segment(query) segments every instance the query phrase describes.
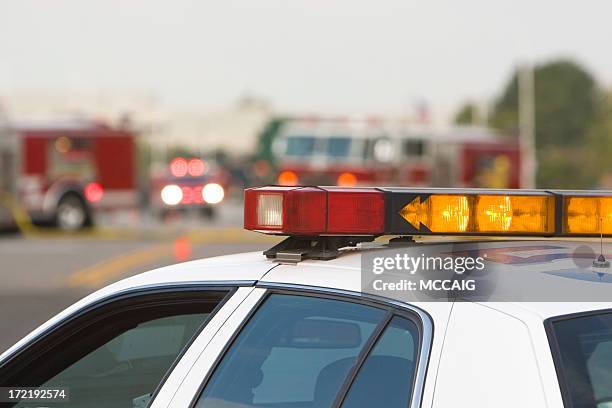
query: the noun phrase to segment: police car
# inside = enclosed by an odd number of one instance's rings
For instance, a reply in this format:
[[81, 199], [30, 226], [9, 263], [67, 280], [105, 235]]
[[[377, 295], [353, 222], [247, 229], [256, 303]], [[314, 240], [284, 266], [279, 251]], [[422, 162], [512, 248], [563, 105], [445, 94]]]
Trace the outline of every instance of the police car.
[[[364, 259], [402, 248], [435, 251], [451, 244], [484, 245], [488, 263], [496, 265], [502, 273], [533, 272], [552, 292], [556, 281], [575, 289], [584, 285], [608, 289], [607, 236], [612, 233], [612, 197], [589, 192], [461, 190], [414, 190], [403, 188], [358, 189], [307, 187], [264, 187], [245, 191], [245, 227], [250, 230], [288, 236], [285, 240], [263, 253], [249, 253], [189, 262], [134, 276], [97, 291], [54, 317], [0, 356], [0, 385], [5, 406], [144, 407], [297, 407], [612, 407], [612, 303], [603, 301], [540, 301], [535, 297], [522, 301], [493, 301], [463, 298], [422, 298], [413, 302], [367, 290], [367, 284], [385, 275], [364, 269]], [[48, 400], [34, 398], [43, 391], [51, 396]]]

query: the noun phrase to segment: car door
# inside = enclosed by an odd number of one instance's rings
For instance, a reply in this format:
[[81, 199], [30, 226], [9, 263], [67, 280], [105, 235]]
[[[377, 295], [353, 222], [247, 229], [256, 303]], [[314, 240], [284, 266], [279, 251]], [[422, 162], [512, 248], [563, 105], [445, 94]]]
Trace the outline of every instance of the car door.
[[[238, 407], [287, 408], [364, 407], [373, 406], [398, 407], [419, 406], [431, 336], [431, 323], [425, 315], [409, 309], [350, 295], [346, 293], [289, 288], [260, 288], [255, 289], [220, 330], [197, 360], [167, 407], [223, 408]], [[152, 407], [161, 407], [158, 400]]]
[[65, 399], [39, 401], [25, 400], [20, 401], [8, 400], [0, 401], [2, 407], [24, 407], [36, 402], [44, 402], [44, 406], [83, 407], [99, 408], [106, 407], [145, 407], [158, 397], [163, 399], [162, 384], [166, 392], [173, 393], [178, 383], [167, 383], [171, 372], [183, 370], [211, 337], [253, 289], [252, 287], [210, 286], [184, 284], [141, 288], [120, 293], [101, 300], [78, 311], [20, 348], [0, 363], [0, 387], [51, 389], [64, 390]]

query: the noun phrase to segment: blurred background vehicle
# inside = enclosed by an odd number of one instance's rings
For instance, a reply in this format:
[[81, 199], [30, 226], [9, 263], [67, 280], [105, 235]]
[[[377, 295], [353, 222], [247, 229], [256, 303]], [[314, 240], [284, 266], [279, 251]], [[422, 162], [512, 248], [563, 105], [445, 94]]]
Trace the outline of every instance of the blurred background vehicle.
[[229, 185], [229, 174], [213, 160], [206, 160], [199, 158], [191, 158], [175, 157], [168, 166], [153, 172], [150, 193], [150, 209], [156, 216], [162, 220], [176, 212], [183, 212], [194, 211], [209, 219], [213, 218], [216, 214], [216, 207], [224, 201]]
[[92, 224], [97, 212], [136, 207], [137, 200], [135, 142], [135, 135], [127, 129], [113, 128], [102, 123], [76, 119], [44, 122], [10, 123], [0, 141], [0, 162], [2, 170], [0, 177], [0, 192], [7, 200], [11, 200], [35, 222], [48, 222], [64, 230], [76, 230]]
[[328, 118], [297, 118], [283, 121], [269, 143], [267, 168], [274, 168], [275, 181], [281, 185], [339, 185], [343, 186], [374, 185], [387, 185], [460, 187], [520, 188], [520, 149], [517, 139], [504, 137], [492, 129], [477, 126], [459, 125], [442, 128], [429, 125], [420, 125], [397, 120]]

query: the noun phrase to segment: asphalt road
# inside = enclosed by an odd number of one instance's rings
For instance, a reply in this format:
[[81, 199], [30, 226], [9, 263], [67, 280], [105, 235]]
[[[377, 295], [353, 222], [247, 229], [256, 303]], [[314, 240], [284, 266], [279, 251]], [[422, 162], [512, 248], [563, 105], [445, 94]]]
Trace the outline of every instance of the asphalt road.
[[275, 240], [240, 229], [241, 215], [229, 213], [213, 224], [206, 224], [192, 220], [166, 225], [140, 225], [129, 228], [104, 228], [77, 235], [60, 234], [49, 230], [39, 230], [26, 235], [0, 235], [0, 353], [36, 327], [70, 304], [101, 287], [128, 276], [181, 261], [249, 251], [262, 250], [272, 245]]

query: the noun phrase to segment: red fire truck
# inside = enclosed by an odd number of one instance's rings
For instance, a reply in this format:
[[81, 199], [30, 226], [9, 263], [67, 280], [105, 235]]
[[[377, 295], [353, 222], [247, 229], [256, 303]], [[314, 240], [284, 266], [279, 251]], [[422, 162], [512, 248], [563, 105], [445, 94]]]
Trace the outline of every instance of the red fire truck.
[[135, 147], [135, 136], [130, 130], [114, 128], [104, 124], [88, 120], [73, 119], [65, 121], [50, 122], [10, 123], [0, 135], [0, 193], [3, 208], [0, 212], [0, 224], [12, 222], [9, 213], [15, 213], [15, 207], [25, 211], [34, 222], [52, 222], [64, 230], [76, 230], [92, 224], [96, 212], [124, 208], [135, 208], [138, 196], [136, 182]]
[[517, 140], [501, 138], [490, 129], [470, 126], [458, 126], [442, 129], [425, 126], [408, 125], [404, 123], [369, 120], [291, 120], [284, 124], [271, 146], [278, 170], [277, 183], [283, 185], [392, 185], [458, 187], [519, 188], [520, 161], [519, 148]]

